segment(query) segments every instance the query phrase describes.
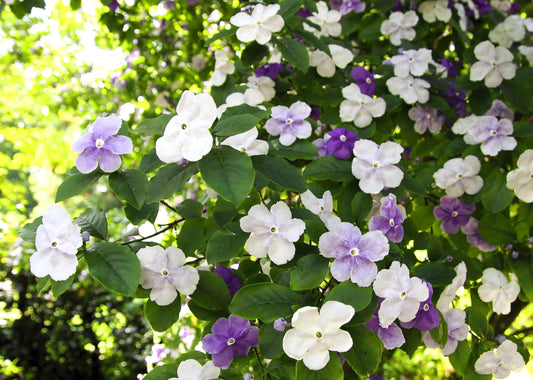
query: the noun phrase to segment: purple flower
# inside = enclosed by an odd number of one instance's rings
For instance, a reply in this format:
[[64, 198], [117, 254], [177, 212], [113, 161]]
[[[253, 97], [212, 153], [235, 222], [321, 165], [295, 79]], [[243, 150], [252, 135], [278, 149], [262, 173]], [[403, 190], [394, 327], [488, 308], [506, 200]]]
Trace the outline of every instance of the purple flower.
[[304, 139], [309, 137], [312, 131], [311, 124], [305, 120], [311, 114], [311, 107], [305, 103], [300, 101], [297, 101], [288, 108], [284, 106], [274, 106], [271, 110], [271, 118], [266, 122], [265, 127], [268, 133], [274, 136], [280, 136], [279, 140], [282, 145], [289, 146], [294, 143], [297, 138]]
[[351, 69], [350, 75], [360, 89], [361, 93], [369, 96], [373, 96], [375, 89], [375, 83], [373, 74], [371, 73], [363, 67], [359, 66], [356, 66]]
[[514, 120], [514, 111], [507, 106], [504, 102], [498, 99], [497, 99], [493, 101], [493, 102], [490, 109], [487, 111], [485, 115], [489, 116], [493, 116], [499, 118], [504, 118], [508, 119], [512, 121]]
[[281, 332], [283, 332], [287, 326], [287, 321], [283, 318], [278, 318], [273, 322], [273, 326], [274, 330]]
[[257, 347], [259, 342], [258, 336], [259, 332], [259, 327], [251, 326], [248, 320], [232, 315], [227, 319], [223, 318], [218, 319], [213, 325], [211, 329], [212, 333], [205, 336], [202, 340], [203, 347], [212, 357], [214, 365], [223, 369], [227, 369], [233, 361], [234, 356], [243, 356], [248, 354], [250, 347]]
[[377, 230], [382, 232], [390, 241], [397, 243], [402, 241], [404, 234], [404, 230], [402, 224], [405, 218], [401, 210], [398, 206], [396, 201], [396, 197], [393, 193], [381, 199], [380, 215], [373, 216], [369, 222], [369, 230], [373, 231]]
[[366, 6], [366, 2], [359, 0], [344, 0], [341, 6], [340, 7], [340, 11], [342, 15], [349, 13], [350, 11], [354, 11], [355, 13], [359, 13], [365, 10]]
[[327, 232], [322, 235], [319, 240], [319, 250], [324, 257], [335, 259], [331, 267], [331, 272], [333, 277], [340, 282], [350, 279], [354, 283], [362, 287], [370, 286], [377, 273], [377, 266], [375, 262], [383, 259], [389, 253], [389, 244], [387, 238], [379, 231], [370, 231], [362, 236], [359, 228], [349, 223], [344, 222], [339, 224], [334, 231]]
[[83, 135], [71, 145], [72, 150], [76, 153], [80, 153], [76, 159], [76, 166], [80, 172], [85, 174], [93, 171], [99, 166], [102, 171], [109, 173], [118, 170], [122, 162], [120, 154], [131, 153], [133, 147], [131, 139], [126, 136], [116, 135], [122, 124], [122, 120], [117, 115], [111, 115], [106, 117], [97, 117], [95, 121], [92, 125], [92, 131]]
[[449, 60], [445, 58], [441, 58], [436, 60], [447, 70], [447, 76], [450, 77], [458, 77], [459, 75], [457, 69], [457, 68], [461, 66], [462, 65], [458, 62], [454, 62]]
[[318, 153], [318, 157], [322, 157], [327, 155], [327, 141], [326, 139], [318, 138], [319, 139], [315, 139], [312, 143], [316, 148], [317, 146]]
[[410, 321], [406, 322], [401, 322], [401, 327], [409, 329], [413, 327], [421, 331], [427, 331], [431, 330], [436, 327], [440, 324], [440, 316], [437, 310], [431, 301], [432, 296], [433, 292], [432, 285], [428, 281], [421, 279], [427, 286], [429, 290], [429, 295], [427, 300], [421, 303], [418, 311], [414, 319]]
[[377, 334], [386, 349], [390, 350], [396, 348], [401, 347], [405, 343], [405, 339], [402, 331], [396, 323], [392, 323], [386, 328], [382, 327], [379, 323], [378, 311], [381, 304], [382, 299], [380, 299], [377, 310], [367, 323], [364, 324], [364, 326], [371, 330], [375, 334]]
[[482, 15], [492, 11], [492, 7], [488, 1], [484, 0], [474, 0], [475, 6], [476, 6], [480, 16], [481, 15]]
[[441, 198], [440, 205], [435, 207], [433, 213], [437, 219], [442, 221], [441, 227], [444, 232], [450, 234], [454, 234], [459, 231], [459, 227], [464, 226], [467, 224], [470, 218], [470, 214], [475, 210], [475, 204], [469, 205], [465, 204], [462, 200], [455, 198], [445, 196]]
[[463, 117], [467, 115], [466, 106], [466, 92], [462, 91], [456, 91], [458, 85], [453, 82], [449, 82], [450, 87], [442, 94], [446, 99], [450, 107], [455, 107], [456, 113], [459, 117]]
[[311, 112], [309, 117], [316, 121], [318, 121], [320, 118], [320, 110], [318, 106], [316, 105], [310, 105], [311, 107]]
[[311, 16], [312, 16], [312, 12], [309, 9], [305, 8], [300, 8], [296, 13], [300, 18], [305, 19]]
[[119, 4], [117, 0], [111, 0], [108, 4], [108, 6], [112, 12], [117, 12], [115, 11], [119, 8]]
[[326, 155], [333, 155], [339, 159], [346, 160], [350, 159], [354, 146], [355, 141], [361, 139], [353, 132], [344, 128], [337, 128], [327, 133], [330, 137], [326, 143]]
[[484, 252], [489, 252], [495, 250], [497, 247], [488, 243], [479, 235], [478, 228], [478, 220], [473, 217], [471, 217], [466, 225], [461, 227], [461, 231], [465, 234], [468, 243]]
[[433, 134], [439, 133], [441, 129], [444, 122], [444, 116], [435, 109], [431, 108], [421, 105], [417, 105], [409, 110], [408, 115], [411, 120], [415, 121], [415, 124], [414, 128], [417, 133], [421, 134], [425, 133], [427, 129]]
[[238, 276], [236, 276], [231, 268], [227, 268], [219, 264], [213, 269], [213, 273], [215, 273], [221, 277], [224, 281], [228, 287], [232, 299], [235, 294], [242, 286], [242, 284]]
[[267, 63], [257, 68], [254, 72], [256, 77], [265, 76], [266, 76], [272, 79], [276, 79], [279, 75], [283, 69], [283, 65], [279, 63]]

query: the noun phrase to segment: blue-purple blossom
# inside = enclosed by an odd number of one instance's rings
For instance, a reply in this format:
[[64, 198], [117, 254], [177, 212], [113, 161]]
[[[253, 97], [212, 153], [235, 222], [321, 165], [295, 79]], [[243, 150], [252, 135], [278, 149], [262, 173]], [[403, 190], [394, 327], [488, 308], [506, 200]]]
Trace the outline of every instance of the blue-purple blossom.
[[311, 112], [309, 117], [316, 121], [318, 121], [320, 118], [320, 110], [318, 106], [316, 105], [310, 105], [311, 109]]
[[229, 319], [223, 318], [218, 319], [213, 325], [211, 329], [212, 333], [205, 336], [202, 340], [203, 347], [212, 357], [214, 365], [223, 369], [227, 369], [231, 364], [235, 356], [243, 356], [248, 354], [250, 347], [257, 347], [259, 342], [258, 336], [259, 332], [259, 327], [251, 326], [248, 320], [230, 314]]
[[451, 61], [445, 58], [440, 58], [436, 60], [447, 70], [447, 77], [458, 77], [459, 75], [457, 68], [461, 66], [460, 62], [457, 62]]
[[353, 11], [356, 13], [359, 13], [365, 10], [366, 6], [366, 2], [359, 0], [344, 0], [341, 5], [339, 10], [343, 15]]
[[272, 79], [276, 79], [284, 68], [282, 64], [278, 63], [267, 63], [257, 68], [254, 72], [256, 77], [265, 76], [266, 76]]
[[371, 231], [362, 235], [360, 229], [350, 223], [343, 222], [339, 224], [334, 231], [327, 232], [322, 235], [319, 240], [319, 250], [324, 257], [335, 259], [331, 266], [331, 272], [333, 277], [340, 282], [350, 279], [354, 283], [362, 287], [370, 286], [377, 273], [377, 265], [374, 263], [383, 259], [389, 253], [389, 244], [387, 238], [379, 231]]
[[478, 221], [475, 217], [471, 217], [466, 225], [461, 227], [461, 231], [465, 234], [468, 243], [484, 252], [489, 252], [495, 250], [497, 247], [486, 242], [480, 235], [478, 231]]
[[429, 129], [432, 134], [436, 134], [440, 132], [445, 119], [444, 115], [435, 109], [421, 105], [417, 105], [409, 110], [408, 115], [411, 120], [415, 121], [414, 129], [417, 133], [421, 134], [425, 133]]
[[361, 66], [356, 66], [351, 69], [350, 75], [360, 89], [361, 93], [369, 96], [373, 96], [375, 92], [375, 83], [373, 74]]
[[404, 234], [404, 230], [402, 224], [405, 218], [401, 209], [397, 206], [396, 197], [393, 193], [389, 195], [381, 199], [380, 215], [373, 216], [369, 222], [369, 230], [373, 231], [377, 230], [382, 232], [390, 241], [397, 243], [402, 241]]
[[445, 196], [441, 198], [440, 205], [434, 208], [433, 213], [437, 219], [442, 221], [441, 227], [444, 232], [450, 234], [454, 234], [459, 231], [459, 227], [464, 226], [467, 224], [470, 218], [470, 214], [475, 210], [475, 204], [467, 205], [461, 199]]
[[312, 11], [306, 8], [303, 7], [299, 9], [298, 10], [296, 13], [300, 18], [305, 19], [311, 16], [312, 16]]
[[231, 296], [232, 298], [238, 290], [242, 287], [241, 281], [238, 276], [234, 274], [232, 268], [227, 268], [219, 264], [213, 269], [213, 273], [217, 274], [223, 279], [227, 286]]
[[289, 146], [294, 143], [297, 138], [303, 139], [307, 138], [311, 135], [312, 129], [311, 124], [305, 120], [311, 114], [311, 107], [305, 103], [300, 101], [297, 101], [290, 106], [290, 108], [283, 106], [274, 106], [271, 110], [271, 118], [266, 122], [265, 127], [268, 133], [274, 136], [280, 136], [279, 140], [282, 145]]
[[490, 3], [488, 1], [484, 0], [474, 0], [474, 3], [479, 13], [479, 15], [482, 15], [492, 11], [492, 7]]
[[344, 128], [337, 128], [327, 133], [330, 137], [326, 143], [326, 155], [334, 155], [337, 159], [347, 160], [351, 158], [352, 153], [354, 146], [355, 141], [361, 139], [353, 132]]
[[108, 4], [108, 6], [112, 12], [116, 12], [116, 11], [119, 7], [120, 6], [117, 0], [111, 0]]
[[426, 280], [422, 279], [422, 282], [426, 284], [429, 291], [429, 295], [427, 300], [421, 303], [418, 311], [414, 319], [410, 321], [406, 322], [401, 322], [401, 326], [408, 329], [413, 328], [417, 329], [421, 331], [427, 331], [431, 330], [436, 327], [440, 324], [440, 316], [437, 310], [431, 301], [433, 293], [432, 285]]
[[288, 323], [287, 322], [284, 318], [278, 318], [273, 322], [273, 326], [274, 330], [281, 332], [283, 332], [287, 326]]
[[392, 323], [386, 328], [382, 327], [379, 323], [379, 318], [376, 312], [364, 326], [371, 330], [375, 334], [377, 334], [386, 349], [391, 350], [400, 347], [405, 343], [405, 339], [403, 333], [401, 329], [396, 323]]
[[449, 82], [449, 86], [443, 94], [447, 101], [449, 106], [454, 108], [456, 113], [459, 117], [463, 117], [467, 115], [466, 106], [466, 92], [462, 91], [457, 91], [457, 85], [453, 82]]
[[128, 136], [116, 135], [122, 125], [122, 121], [117, 115], [112, 115], [105, 117], [97, 117], [95, 121], [92, 125], [92, 131], [83, 135], [72, 144], [71, 149], [76, 153], [80, 153], [76, 159], [76, 166], [79, 171], [84, 174], [92, 172], [99, 166], [102, 171], [109, 173], [116, 171], [120, 168], [122, 161], [120, 154], [132, 153], [133, 145], [131, 140]]

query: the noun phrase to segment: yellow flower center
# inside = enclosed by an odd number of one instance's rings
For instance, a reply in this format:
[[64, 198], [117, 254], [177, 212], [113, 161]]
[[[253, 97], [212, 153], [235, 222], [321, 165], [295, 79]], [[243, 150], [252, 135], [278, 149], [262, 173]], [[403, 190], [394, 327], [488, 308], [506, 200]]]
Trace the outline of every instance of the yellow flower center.
[[229, 346], [232, 345], [237, 341], [233, 338], [229, 338], [227, 342], [228, 347]]
[[163, 269], [162, 269], [160, 273], [165, 277], [167, 277], [169, 273], [167, 269], [165, 268]]
[[186, 130], [187, 129], [187, 125], [184, 123], [182, 123], [181, 128], [182, 130]]
[[104, 143], [104, 140], [99, 138], [99, 139], [96, 140], [95, 144], [97, 148], [99, 148], [103, 147]]
[[344, 142], [346, 141], [346, 136], [345, 135], [341, 135], [339, 139]]

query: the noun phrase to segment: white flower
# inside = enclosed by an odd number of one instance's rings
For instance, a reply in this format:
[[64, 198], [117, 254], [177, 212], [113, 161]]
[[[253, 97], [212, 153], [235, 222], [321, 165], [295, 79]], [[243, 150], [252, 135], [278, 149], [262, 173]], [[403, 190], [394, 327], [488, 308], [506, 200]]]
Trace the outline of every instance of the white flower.
[[383, 269], [377, 273], [373, 286], [374, 292], [379, 297], [384, 298], [378, 312], [379, 322], [382, 327], [386, 328], [392, 324], [397, 317], [402, 322], [408, 322], [415, 318], [421, 302], [426, 301], [429, 296], [429, 290], [426, 284], [416, 277], [409, 278], [409, 270], [405, 264], [401, 264], [397, 261], [394, 261], [389, 269]]
[[[464, 310], [456, 309], [449, 309], [443, 312], [444, 318], [445, 319], [448, 331], [448, 338], [445, 346], [441, 348], [441, 353], [444, 355], [450, 355], [456, 351], [459, 341], [463, 341], [467, 338], [469, 331], [469, 326], [465, 323], [466, 319], [466, 313]], [[432, 348], [440, 348], [439, 344], [433, 339], [429, 331], [423, 332], [422, 338], [427, 347]]]
[[292, 326], [294, 327], [286, 332], [283, 339], [283, 349], [287, 356], [296, 360], [302, 360], [306, 367], [312, 370], [319, 370], [325, 367], [329, 360], [329, 351], [340, 352], [346, 352], [352, 347], [353, 341], [349, 333], [339, 328], [351, 320], [355, 313], [354, 307], [335, 301], [327, 301], [322, 307], [319, 312], [317, 307], [306, 306], [297, 310], [294, 314], [292, 320]]
[[332, 231], [337, 225], [341, 223], [341, 219], [337, 216], [333, 214], [333, 199], [330, 191], [328, 190], [324, 192], [323, 197], [324, 198], [318, 199], [309, 189], [300, 195], [300, 198], [305, 208], [312, 212], [314, 214], [319, 216], [319, 217], [329, 230]]
[[209, 361], [203, 366], [194, 359], [189, 359], [180, 363], [177, 372], [178, 378], [171, 378], [168, 380], [206, 380], [217, 379], [220, 375], [220, 368], [215, 366], [212, 361]]
[[406, 77], [411, 74], [414, 76], [422, 76], [428, 69], [428, 65], [432, 60], [432, 51], [426, 48], [422, 48], [418, 50], [403, 50], [402, 54], [391, 57], [390, 61], [394, 66], [394, 75], [400, 77]]
[[270, 211], [263, 205], [257, 204], [251, 207], [247, 215], [240, 219], [240, 226], [243, 231], [251, 233], [245, 244], [245, 249], [252, 255], [259, 258], [267, 256], [277, 265], [282, 265], [293, 259], [295, 252], [295, 248], [294, 244], [304, 232], [305, 228], [305, 223], [301, 220], [296, 218], [292, 219], [291, 211], [287, 205], [283, 202], [279, 201], [271, 207]]
[[429, 100], [429, 91], [426, 89], [430, 88], [430, 84], [426, 81], [419, 78], [415, 78], [410, 75], [403, 77], [399, 77], [395, 76], [390, 78], [385, 82], [391, 94], [400, 96], [407, 104], [413, 104], [417, 102], [423, 104]]
[[226, 54], [223, 50], [216, 50], [215, 53], [215, 67], [212, 75], [210, 79], [210, 86], [221, 86], [225, 81], [227, 76], [233, 73], [235, 69], [234, 65]]
[[518, 168], [511, 171], [507, 174], [507, 182], [506, 186], [510, 189], [514, 189], [518, 198], [527, 203], [533, 203], [533, 149], [528, 149], [519, 156], [517, 163]]
[[156, 141], [156, 154], [161, 161], [168, 163], [178, 162], [184, 159], [191, 161], [198, 161], [211, 150], [213, 142], [212, 136], [209, 130], [217, 116], [217, 107], [211, 95], [204, 93], [196, 95], [187, 90], [182, 95], [176, 108], [177, 114], [170, 120], [165, 129], [164, 135]]
[[392, 12], [389, 18], [382, 23], [380, 29], [382, 35], [390, 35], [390, 40], [393, 45], [399, 46], [401, 43], [401, 38], [410, 41], [414, 39], [416, 35], [416, 31], [412, 27], [416, 25], [419, 19], [414, 11], [410, 10], [404, 14], [400, 12]]
[[247, 104], [251, 106], [256, 106], [263, 110], [267, 109], [263, 106], [258, 104], [262, 102], [264, 98], [260, 91], [254, 92], [253, 91], [246, 93], [236, 92], [232, 93], [226, 97], [224, 104], [220, 105], [217, 109], [217, 117], [220, 118], [227, 108], [243, 104]]
[[336, 37], [340, 36], [341, 32], [341, 26], [339, 22], [341, 18], [341, 14], [336, 10], [329, 10], [328, 6], [325, 1], [320, 1], [316, 4], [318, 13], [314, 12], [307, 19], [321, 28], [318, 30], [308, 24], [304, 22], [303, 24], [304, 30], [311, 32], [317, 37], [319, 38], [322, 36], [331, 36]]
[[363, 192], [371, 194], [377, 194], [385, 187], [394, 188], [399, 186], [403, 178], [403, 172], [397, 167], [393, 165], [400, 161], [403, 149], [398, 143], [388, 141], [380, 145], [371, 140], [363, 139], [355, 142], [353, 150], [355, 157], [352, 163], [352, 172], [355, 177], [360, 180], [359, 187]]
[[141, 272], [140, 285], [145, 289], [152, 289], [150, 293], [150, 299], [160, 306], [165, 306], [170, 304], [178, 297], [178, 292], [184, 295], [189, 295], [194, 292], [199, 281], [198, 271], [193, 267], [185, 265], [185, 256], [182, 250], [176, 247], [172, 246], [165, 249], [159, 246], [143, 247], [136, 253], [141, 265]]
[[455, 267], [456, 275], [451, 284], [448, 285], [441, 294], [438, 301], [436, 306], [438, 310], [444, 313], [450, 308], [450, 305], [456, 295], [458, 290], [463, 286], [466, 280], [467, 270], [466, 263], [462, 262]]
[[533, 31], [533, 20], [530, 18], [525, 19], [518, 15], [512, 15], [507, 17], [504, 21], [500, 23], [489, 32], [489, 39], [495, 43], [506, 48], [510, 48], [514, 42], [521, 41], [525, 37], [526, 31], [526, 27], [529, 32]]
[[362, 94], [359, 87], [354, 82], [348, 86], [343, 88], [342, 91], [343, 96], [346, 100], [343, 101], [340, 106], [340, 117], [343, 122], [352, 121], [356, 127], [363, 128], [368, 126], [372, 121], [373, 117], [380, 117], [385, 113], [386, 107], [385, 101], [381, 98], [373, 98], [365, 94]]
[[240, 28], [236, 32], [237, 38], [243, 42], [250, 42], [255, 40], [258, 43], [262, 45], [266, 44], [271, 38], [273, 32], [278, 32], [284, 27], [284, 21], [282, 17], [276, 13], [280, 10], [279, 4], [266, 5], [260, 4], [256, 4], [251, 15], [245, 12], [241, 12], [231, 17], [230, 23]]
[[446, 190], [446, 194], [451, 197], [459, 197], [465, 193], [472, 195], [480, 191], [484, 183], [483, 179], [477, 175], [481, 167], [481, 163], [477, 157], [470, 155], [464, 158], [456, 158], [448, 160], [444, 165], [444, 167], [436, 171], [433, 176], [438, 187]]
[[518, 49], [522, 55], [523, 54], [527, 58], [531, 66], [532, 65], [533, 67], [533, 46], [520, 45]]
[[270, 101], [275, 95], [275, 82], [271, 78], [264, 76], [257, 77], [253, 75], [248, 77], [247, 89], [244, 94], [245, 100], [247, 104], [252, 104], [256, 105], [262, 103], [266, 101]]
[[479, 61], [474, 63], [471, 67], [470, 72], [470, 81], [480, 81], [484, 79], [485, 85], [489, 88], [493, 88], [497, 87], [502, 83], [503, 79], [513, 79], [516, 73], [516, 68], [512, 61], [513, 59], [513, 54], [507, 49], [501, 46], [496, 47], [489, 41], [483, 41], [476, 46], [474, 50], [474, 54]]
[[50, 275], [51, 279], [55, 281], [62, 281], [67, 279], [75, 273], [78, 261], [76, 256], [78, 249], [83, 244], [80, 227], [73, 224], [68, 213], [58, 205], [51, 205], [44, 214], [42, 220], [42, 224], [37, 228], [36, 232], [35, 245], [37, 250], [30, 258], [30, 271], [37, 277], [43, 277]]
[[484, 375], [493, 374], [495, 379], [503, 379], [508, 377], [511, 372], [519, 372], [525, 366], [525, 362], [521, 354], [517, 350], [517, 344], [509, 340], [505, 340], [497, 349], [483, 353], [475, 363], [475, 369], [476, 373]]
[[504, 274], [500, 271], [494, 268], [488, 268], [483, 271], [482, 280], [482, 285], [479, 287], [478, 292], [481, 300], [488, 303], [493, 301], [493, 311], [498, 314], [508, 314], [511, 310], [511, 303], [516, 300], [520, 292], [520, 287], [517, 281], [513, 281], [509, 282]]
[[263, 155], [268, 154], [269, 146], [267, 141], [257, 139], [258, 135], [258, 131], [256, 127], [253, 128], [245, 132], [232, 136], [226, 138], [220, 145], [225, 145], [230, 146], [235, 149], [241, 151], [245, 153], [249, 156], [259, 155]]
[[448, 0], [437, 0], [435, 1], [424, 1], [419, 5], [418, 10], [422, 15], [423, 18], [426, 22], [431, 23], [435, 22], [437, 19], [444, 22], [448, 22], [450, 19], [452, 14], [451, 9], [448, 8]]
[[346, 65], [352, 61], [354, 57], [350, 50], [338, 45], [330, 44], [329, 46], [331, 57], [324, 52], [319, 50], [309, 52], [309, 63], [311, 67], [316, 67], [319, 75], [323, 77], [332, 77], [336, 72], [335, 66], [336, 66], [342, 69], [346, 67]]
[[491, 2], [490, 3], [493, 9], [498, 11], [501, 13], [505, 13], [509, 11], [512, 5], [512, 1], [510, 0], [491, 0]]

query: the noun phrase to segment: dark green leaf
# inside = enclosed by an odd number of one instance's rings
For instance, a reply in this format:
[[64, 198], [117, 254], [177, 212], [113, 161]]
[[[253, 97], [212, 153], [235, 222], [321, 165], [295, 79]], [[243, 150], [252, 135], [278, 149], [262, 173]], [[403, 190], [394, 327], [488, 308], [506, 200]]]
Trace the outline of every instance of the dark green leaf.
[[231, 28], [222, 30], [210, 38], [205, 41], [204, 46], [210, 46], [212, 42], [219, 40], [223, 40], [230, 36], [234, 35], [236, 31], [238, 28], [232, 25], [231, 24]]
[[198, 319], [208, 321], [215, 321], [221, 318], [227, 318], [228, 314], [227, 309], [210, 310], [202, 306], [195, 302], [191, 299], [188, 303], [188, 306], [191, 311]]
[[276, 331], [274, 328], [272, 323], [268, 323], [263, 325], [260, 330], [259, 335], [259, 348], [263, 356], [268, 359], [273, 359], [279, 357], [283, 354], [282, 342], [284, 334], [284, 332]]
[[153, 330], [160, 332], [163, 332], [170, 328], [179, 318], [179, 314], [181, 309], [181, 299], [178, 293], [176, 299], [170, 304], [165, 306], [161, 306], [151, 300], [147, 300], [144, 309], [145, 315]]
[[18, 234], [24, 241], [33, 242], [35, 241], [37, 228], [42, 224], [42, 216], [35, 219], [35, 220], [30, 223], [25, 224], [18, 232]]
[[299, 169], [290, 164], [282, 158], [264, 155], [257, 155], [252, 158], [254, 168], [266, 178], [286, 190], [294, 190], [303, 193], [307, 188], [307, 183], [303, 177]]
[[213, 217], [220, 226], [224, 226], [227, 223], [232, 221], [237, 214], [237, 209], [233, 203], [229, 202], [222, 198], [219, 198], [216, 202], [213, 213]]
[[155, 170], [164, 165], [164, 162], [160, 161], [156, 153], [155, 149], [151, 150], [141, 158], [140, 170], [146, 173], [150, 173]]
[[146, 119], [140, 122], [137, 127], [132, 132], [138, 133], [142, 136], [162, 136], [167, 125], [173, 116], [168, 114], [164, 114], [154, 118], [150, 119]]
[[516, 261], [515, 267], [514, 265], [516, 275], [517, 275], [520, 286], [522, 290], [530, 301], [533, 301], [533, 261], [528, 257], [521, 257]]
[[309, 56], [306, 47], [302, 44], [292, 39], [286, 37], [282, 37], [276, 40], [276, 45], [278, 48], [284, 59], [288, 62], [294, 67], [304, 72], [307, 72], [309, 65]]
[[107, 240], [107, 235], [108, 229], [107, 220], [105, 214], [102, 210], [98, 209], [88, 209], [83, 212], [80, 216], [74, 219], [73, 223], [78, 225], [82, 231], [87, 231], [93, 236], [103, 240]]
[[325, 298], [325, 302], [330, 301], [338, 301], [345, 304], [350, 305], [354, 308], [356, 312], [363, 310], [369, 305], [372, 299], [372, 288], [370, 287], [362, 288], [358, 286], [350, 281], [344, 281], [332, 289]]
[[269, 154], [290, 160], [294, 160], [301, 159], [310, 160], [318, 156], [318, 151], [315, 145], [310, 142], [304, 141], [297, 141], [289, 146], [285, 146], [280, 144], [278, 139], [269, 141], [269, 146], [270, 144]]
[[39, 278], [37, 278], [36, 285], [36, 289], [40, 295], [43, 292], [48, 290], [48, 289], [51, 285], [53, 281], [51, 279], [49, 275], [47, 275], [47, 276]]
[[332, 156], [328, 156], [319, 158], [308, 165], [304, 171], [304, 176], [311, 179], [320, 180], [343, 181], [349, 179], [353, 179], [354, 177], [351, 170], [351, 161], [340, 160]]
[[127, 218], [132, 224], [136, 225], [140, 225], [143, 221], [147, 220], [153, 223], [158, 213], [159, 207], [158, 203], [151, 203], [147, 204], [145, 203], [140, 210], [138, 210], [132, 206], [128, 205], [125, 206], [125, 214]]
[[481, 192], [481, 200], [485, 209], [492, 213], [497, 213], [505, 209], [511, 202], [514, 196], [514, 192], [506, 187], [507, 180], [506, 179], [506, 174], [495, 171], [491, 171], [485, 181], [485, 184]]
[[308, 369], [302, 361], [298, 361], [296, 365], [296, 380], [321, 380], [325, 379], [330, 380], [340, 380], [344, 379], [344, 375], [341, 362], [336, 352], [329, 352], [330, 357], [328, 362], [326, 366], [319, 370], [312, 370]]
[[504, 245], [512, 242], [515, 238], [515, 233], [510, 220], [502, 214], [493, 214], [491, 215], [486, 215], [480, 219], [478, 226], [478, 232], [489, 244], [498, 245]]
[[67, 279], [63, 281], [53, 281], [51, 287], [52, 293], [54, 297], [58, 297], [70, 288], [74, 279], [76, 275], [77, 274], [73, 274]]
[[470, 327], [471, 330], [481, 337], [486, 337], [489, 330], [489, 327], [486, 315], [485, 315], [479, 310], [474, 307], [467, 307], [465, 310], [467, 314], [466, 322]]
[[279, 4], [280, 4], [280, 9], [277, 14], [279, 14], [285, 18], [293, 15], [296, 13], [303, 3], [303, 0], [281, 0]]
[[419, 278], [424, 279], [428, 281], [434, 286], [443, 286], [449, 284], [456, 275], [454, 269], [446, 266], [439, 262], [426, 262], [416, 266], [413, 270], [413, 275]]
[[239, 234], [225, 233], [217, 230], [208, 242], [207, 246], [206, 257], [207, 261], [211, 264], [229, 260], [232, 258], [237, 256], [243, 248], [248, 236], [249, 235], [243, 233]]
[[251, 129], [257, 125], [260, 121], [260, 119], [253, 115], [249, 114], [240, 114], [242, 115], [237, 115], [225, 117], [220, 119], [217, 123], [213, 129], [213, 134], [217, 136], [231, 136], [245, 132]]
[[533, 136], [533, 123], [524, 122], [518, 121], [513, 124], [514, 131], [513, 134], [514, 137], [529, 137]]
[[352, 326], [345, 328], [350, 334], [354, 342], [353, 348], [346, 352], [340, 354], [346, 359], [348, 363], [359, 376], [366, 376], [375, 373], [381, 358], [382, 348], [382, 344], [378, 337], [367, 328], [363, 326]]
[[351, 202], [351, 207], [353, 215], [354, 216], [356, 225], [360, 226], [363, 225], [366, 218], [369, 214], [373, 206], [372, 196], [368, 194], [361, 192], [356, 193]]
[[190, 219], [185, 221], [181, 227], [180, 232], [176, 240], [179, 247], [182, 249], [186, 256], [193, 256], [195, 251], [203, 245], [204, 241], [204, 231], [205, 219], [199, 219]]
[[198, 271], [200, 279], [195, 291], [190, 297], [193, 300], [201, 306], [209, 310], [213, 310], [226, 309], [230, 303], [231, 297], [227, 286], [222, 277], [214, 273], [207, 271]]
[[267, 46], [256, 43], [258, 42], [253, 41], [242, 51], [241, 56], [241, 60], [244, 66], [250, 67], [259, 62], [263, 60], [265, 56], [270, 52]]
[[190, 178], [193, 175], [198, 172], [197, 162], [187, 164], [186, 166], [180, 166], [174, 163], [166, 165], [159, 169], [155, 175], [149, 182], [146, 194], [146, 203], [159, 202], [160, 200], [170, 198], [175, 193], [181, 190], [185, 184]]
[[88, 174], [75, 174], [67, 178], [59, 187], [56, 194], [55, 201], [57, 203], [65, 200], [73, 196], [80, 194], [86, 190], [98, 180], [102, 174], [97, 170], [96, 170]]
[[148, 186], [148, 181], [145, 174], [142, 171], [134, 169], [129, 169], [127, 170], [114, 172], [109, 177], [109, 184], [112, 190], [117, 196], [121, 200], [126, 202], [139, 210], [141, 209], [144, 202], [145, 196]]
[[177, 377], [177, 372], [178, 364], [174, 363], [172, 364], [166, 364], [161, 366], [157, 366], [144, 377], [143, 380], [167, 380], [173, 377]]
[[177, 206], [176, 210], [179, 215], [186, 219], [193, 219], [200, 218], [203, 213], [203, 205], [199, 202], [195, 200], [190, 199], [186, 199]]
[[329, 260], [318, 254], [311, 254], [303, 257], [297, 261], [296, 266], [290, 273], [290, 285], [291, 289], [298, 291], [316, 288], [323, 282], [329, 268]]

